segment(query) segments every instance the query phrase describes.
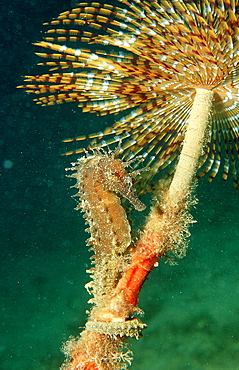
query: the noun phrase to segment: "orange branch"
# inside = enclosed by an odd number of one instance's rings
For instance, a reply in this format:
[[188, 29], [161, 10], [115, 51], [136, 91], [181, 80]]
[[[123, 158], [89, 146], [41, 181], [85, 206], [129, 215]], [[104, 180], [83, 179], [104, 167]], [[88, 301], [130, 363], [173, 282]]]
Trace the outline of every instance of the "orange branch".
[[138, 296], [145, 280], [146, 280], [148, 275], [152, 270], [155, 266], [159, 259], [163, 255], [158, 252], [159, 245], [162, 241], [162, 237], [156, 233], [148, 230], [143, 233], [143, 234], [139, 241], [133, 254], [131, 262], [129, 266], [124, 273], [117, 286], [116, 291], [123, 291], [126, 301], [134, 306], [136, 306], [138, 302]]

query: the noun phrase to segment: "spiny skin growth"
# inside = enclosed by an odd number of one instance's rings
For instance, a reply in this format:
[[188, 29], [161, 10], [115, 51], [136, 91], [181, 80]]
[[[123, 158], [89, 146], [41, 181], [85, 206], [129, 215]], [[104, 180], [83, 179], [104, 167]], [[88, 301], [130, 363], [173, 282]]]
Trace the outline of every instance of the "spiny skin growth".
[[132, 179], [137, 175], [139, 171], [127, 173], [126, 168], [130, 164], [119, 159], [118, 157], [119, 147], [116, 151], [108, 153], [98, 150], [91, 155], [78, 159], [78, 162], [73, 164], [71, 170], [76, 171], [70, 176], [76, 178], [77, 182], [75, 186], [78, 190], [76, 196], [80, 197], [80, 202], [76, 208], [82, 210], [89, 226], [88, 230], [91, 235], [87, 242], [88, 245], [92, 245], [94, 252], [95, 267], [90, 270], [95, 282], [87, 286], [93, 290], [94, 301], [98, 302], [104, 294], [110, 291], [114, 286], [121, 271], [123, 262], [123, 257], [131, 242], [131, 232], [124, 208], [122, 206], [118, 194], [128, 199], [137, 210], [141, 211], [145, 209], [145, 205], [137, 198], [132, 183]]
[[[128, 160], [141, 152], [144, 157], [146, 166], [150, 166], [151, 170], [143, 175], [145, 179], [142, 188], [158, 171], [167, 167], [167, 172], [173, 173], [176, 161], [181, 150], [196, 89], [207, 89], [213, 91], [213, 97], [205, 140], [204, 151], [201, 156], [197, 176], [208, 174], [211, 181], [219, 171], [225, 181], [231, 171], [234, 181], [234, 185], [238, 187], [238, 173], [239, 129], [238, 125], [239, 109], [239, 67], [238, 63], [239, 43], [239, 0], [205, 0], [201, 1], [175, 0], [148, 1], [144, 0], [120, 0], [120, 7], [108, 4], [92, 3], [82, 3], [74, 9], [64, 12], [46, 25], [51, 27], [46, 33], [45, 40], [35, 44], [48, 50], [37, 55], [50, 60], [39, 64], [48, 68], [50, 72], [35, 76], [26, 76], [27, 85], [22, 86], [30, 92], [43, 95], [34, 100], [38, 103], [44, 105], [67, 102], [76, 102], [86, 112], [95, 112], [100, 115], [121, 112], [131, 107], [131, 112], [105, 131], [86, 137], [94, 139], [90, 147], [97, 147], [122, 140], [122, 151]], [[69, 141], [86, 139], [80, 137]], [[101, 138], [107, 139], [102, 143]]]

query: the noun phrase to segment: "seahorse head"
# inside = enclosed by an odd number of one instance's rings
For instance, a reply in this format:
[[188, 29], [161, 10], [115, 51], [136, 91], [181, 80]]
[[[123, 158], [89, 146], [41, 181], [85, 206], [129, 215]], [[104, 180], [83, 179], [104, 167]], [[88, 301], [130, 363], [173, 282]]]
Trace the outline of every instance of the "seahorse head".
[[122, 161], [121, 159], [106, 155], [102, 155], [99, 160], [97, 168], [94, 175], [95, 179], [101, 183], [107, 190], [113, 191], [120, 194], [124, 197], [129, 200], [136, 210], [141, 211], [145, 209], [146, 207], [138, 198], [133, 187], [132, 179], [139, 173], [136, 171], [129, 173], [126, 171], [127, 163]]

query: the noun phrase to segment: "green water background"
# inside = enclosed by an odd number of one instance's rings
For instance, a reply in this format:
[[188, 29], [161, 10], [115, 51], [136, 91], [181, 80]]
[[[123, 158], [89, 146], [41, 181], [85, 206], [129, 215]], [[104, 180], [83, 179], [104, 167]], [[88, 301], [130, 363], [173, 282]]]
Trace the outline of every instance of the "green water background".
[[[0, 305], [1, 309], [0, 370], [56, 370], [64, 360], [59, 348], [70, 335], [77, 335], [85, 322], [88, 296], [83, 286], [89, 280], [85, 271], [89, 266], [89, 254], [84, 242], [88, 236], [84, 231], [85, 227], [81, 214], [74, 210], [76, 203], [71, 197], [74, 193], [72, 180], [65, 177], [65, 170], [75, 158], [60, 156], [64, 151], [73, 149], [60, 142], [66, 138], [96, 131], [114, 122], [114, 117], [99, 118], [94, 115], [84, 114], [73, 103], [44, 108], [34, 104], [31, 97], [22, 90], [16, 90], [15, 86], [22, 83], [21, 75], [39, 73], [38, 58], [34, 56], [35, 49], [30, 43], [42, 39], [41, 24], [64, 10], [71, 9], [71, 1], [14, 1], [1, 5], [0, 21], [1, 49], [0, 59], [2, 68], [0, 99], [1, 121], [0, 153], [1, 159], [0, 193], [1, 293]], [[191, 240], [186, 257], [178, 262], [177, 266], [161, 263], [149, 277], [140, 296], [140, 307], [146, 312], [142, 320], [149, 325], [140, 341], [132, 340], [130, 348], [136, 355], [131, 369], [144, 370], [166, 370], [239, 369], [238, 359], [239, 347], [239, 239], [238, 218], [239, 194], [232, 186], [231, 181], [225, 182], [218, 178], [211, 185], [204, 179], [200, 179], [197, 191], [198, 204], [192, 212], [197, 222], [191, 229]]]

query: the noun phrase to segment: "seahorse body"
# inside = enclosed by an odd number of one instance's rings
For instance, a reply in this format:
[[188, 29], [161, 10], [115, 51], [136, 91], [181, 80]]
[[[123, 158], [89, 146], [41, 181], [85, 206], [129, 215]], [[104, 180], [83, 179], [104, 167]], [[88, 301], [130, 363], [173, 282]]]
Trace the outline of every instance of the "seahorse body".
[[78, 159], [77, 163], [73, 164], [72, 170], [77, 171], [71, 176], [77, 179], [76, 186], [79, 190], [76, 196], [80, 196], [80, 202], [76, 208], [82, 210], [89, 226], [88, 230], [92, 236], [88, 240], [88, 245], [92, 245], [95, 254], [93, 256], [95, 266], [89, 270], [93, 279], [87, 286], [88, 290], [94, 295], [93, 301], [98, 304], [102, 297], [114, 287], [121, 272], [125, 257], [126, 252], [131, 242], [131, 231], [124, 208], [122, 207], [120, 198], [118, 194], [122, 195], [130, 201], [137, 210], [142, 210], [146, 207], [136, 196], [132, 183], [132, 178], [135, 177], [135, 173], [126, 173], [127, 162], [124, 162], [116, 156], [115, 152], [108, 154], [104, 152], [98, 151], [92, 155], [87, 154], [86, 157]]

